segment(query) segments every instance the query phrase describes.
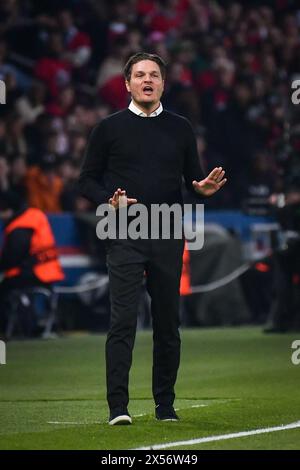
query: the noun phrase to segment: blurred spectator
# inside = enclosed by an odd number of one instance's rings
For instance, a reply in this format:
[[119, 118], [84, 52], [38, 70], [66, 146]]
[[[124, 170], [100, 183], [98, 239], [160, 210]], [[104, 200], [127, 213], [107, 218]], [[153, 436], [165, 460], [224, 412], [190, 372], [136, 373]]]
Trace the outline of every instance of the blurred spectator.
[[70, 139], [69, 154], [71, 159], [74, 163], [75, 164], [80, 164], [82, 160], [84, 153], [86, 147], [87, 141], [86, 135], [82, 132], [78, 131], [73, 131], [70, 135]]
[[247, 163], [251, 161], [253, 155], [263, 144], [255, 126], [251, 121], [249, 115], [249, 111], [253, 96], [251, 84], [244, 80], [236, 83], [231, 101], [227, 108], [216, 112], [212, 120], [210, 139], [211, 147], [224, 156], [224, 166], [231, 175], [231, 188], [233, 195], [234, 205], [238, 206], [240, 199], [240, 189], [245, 183], [247, 172]]
[[22, 119], [20, 115], [13, 113], [8, 117], [7, 122], [6, 150], [8, 155], [18, 154], [23, 155], [27, 155], [27, 144], [26, 139], [24, 133], [24, 124]]
[[[35, 287], [45, 287], [51, 290], [52, 284], [64, 279], [64, 274], [59, 261], [53, 233], [46, 215], [38, 209], [28, 208], [21, 199], [8, 195], [0, 200], [0, 214], [5, 223], [5, 234], [0, 261], [0, 269], [5, 276], [0, 284], [0, 297], [1, 309], [5, 312], [7, 323], [14, 319], [9, 316], [16, 313], [16, 309], [25, 334], [31, 336], [35, 331], [37, 319], [34, 314], [34, 307], [27, 296], [24, 302], [21, 296], [26, 294], [25, 289]], [[2, 309], [5, 301], [6, 308]], [[7, 329], [8, 335], [12, 334]]]
[[28, 145], [28, 164], [33, 165], [37, 164], [41, 155], [45, 154], [45, 145], [48, 136], [51, 131], [53, 124], [53, 117], [45, 113], [41, 113], [37, 118], [34, 124], [26, 126], [26, 138]]
[[86, 105], [76, 105], [73, 112], [69, 117], [67, 121], [67, 126], [70, 132], [74, 130], [76, 131], [85, 132], [87, 136], [91, 130], [97, 122], [97, 113], [95, 107], [90, 106]]
[[26, 175], [25, 182], [27, 193], [28, 202], [29, 206], [34, 207], [46, 212], [58, 213], [62, 211], [61, 202], [61, 197], [63, 189], [63, 182], [57, 171], [59, 161], [55, 154], [46, 154], [41, 158], [38, 166], [34, 166], [29, 168]]
[[300, 253], [300, 236], [299, 211], [300, 197], [299, 176], [295, 175], [289, 175], [289, 183], [285, 193], [278, 194], [274, 193], [270, 198], [270, 202], [273, 207], [274, 213], [280, 226], [277, 236], [272, 259], [273, 272], [272, 299], [266, 326], [264, 333], [281, 333], [294, 330], [299, 331], [300, 323], [299, 307]]
[[16, 109], [22, 120], [25, 125], [34, 123], [39, 115], [43, 113], [45, 109], [46, 90], [45, 86], [41, 83], [35, 82], [37, 83], [33, 83], [27, 95], [24, 95], [19, 98], [16, 103]]
[[257, 152], [250, 163], [249, 168], [246, 187], [240, 189], [243, 201], [243, 208], [246, 213], [253, 215], [268, 215], [270, 211], [270, 205], [269, 200], [271, 195], [274, 191], [276, 185], [274, 165], [269, 154], [262, 152]]
[[147, 50], [151, 52], [152, 53], [159, 55], [166, 63], [167, 65], [170, 61], [170, 52], [167, 43], [165, 34], [157, 31], [153, 31], [155, 32], [150, 33], [147, 39], [146, 40]]
[[142, 47], [143, 41], [143, 36], [141, 31], [136, 27], [137, 28], [133, 27], [128, 30], [127, 35], [128, 45], [131, 53], [133, 54], [139, 52], [143, 51], [143, 45]]
[[25, 157], [21, 155], [15, 155], [11, 157], [10, 172], [10, 186], [12, 191], [17, 194], [20, 195], [24, 202], [26, 200], [26, 194], [25, 179], [27, 171], [27, 165]]
[[0, 155], [0, 189], [1, 193], [2, 193], [6, 192], [9, 188], [9, 180], [10, 168], [6, 157], [2, 155]]
[[128, 30], [128, 23], [135, 19], [135, 10], [134, 3], [127, 0], [115, 0], [109, 8], [110, 10], [110, 16], [108, 26], [108, 42], [111, 47], [119, 38], [124, 37]]
[[203, 114], [203, 119], [206, 125], [210, 128], [213, 124], [213, 120], [216, 112], [225, 110], [229, 104], [232, 96], [232, 91], [235, 81], [235, 66], [231, 61], [224, 57], [220, 57], [215, 59], [212, 65], [211, 76], [213, 81], [211, 86], [201, 94], [201, 103]]
[[47, 108], [47, 112], [51, 115], [64, 118], [68, 116], [72, 110], [75, 103], [75, 89], [69, 85], [64, 87], [59, 90], [57, 98], [53, 101], [48, 104]]
[[188, 0], [159, 0], [155, 3], [155, 7], [147, 16], [146, 23], [150, 31], [158, 31], [166, 33], [171, 33], [175, 35], [182, 25], [184, 20], [184, 15], [188, 8]]
[[70, 158], [62, 158], [59, 164], [58, 173], [62, 180], [64, 185], [63, 190], [61, 197], [61, 204], [64, 211], [73, 212], [86, 212], [92, 210], [91, 204], [84, 198], [78, 192], [76, 183], [77, 183], [80, 174], [80, 170], [81, 166]]
[[97, 84], [101, 98], [107, 103], [115, 109], [120, 109], [126, 107], [128, 103], [128, 94], [125, 86], [123, 74], [123, 68], [130, 53], [129, 44], [121, 37], [115, 41], [110, 54], [100, 67], [97, 80]]
[[44, 82], [49, 90], [52, 96], [55, 97], [58, 95], [60, 89], [71, 82], [71, 73], [72, 67], [69, 61], [64, 58], [65, 49], [64, 48], [62, 34], [58, 32], [53, 32], [49, 35], [48, 44], [48, 50], [44, 56], [40, 58], [38, 62], [36, 63], [34, 72], [36, 77]]
[[9, 0], [5, 1], [1, 1], [0, 6], [0, 35], [9, 35], [10, 32], [15, 33], [15, 31], [28, 22], [28, 19], [26, 13], [26, 8], [23, 8], [23, 3], [18, 0]]
[[88, 34], [84, 32], [79, 30], [75, 25], [73, 16], [70, 10], [65, 9], [61, 11], [58, 15], [58, 20], [60, 28], [63, 34], [65, 47], [66, 47], [66, 52], [64, 55], [64, 59], [68, 60], [72, 65], [73, 67], [78, 68], [85, 66], [88, 62], [90, 58], [91, 54], [91, 42], [90, 38]]
[[13, 64], [8, 61], [8, 46], [6, 41], [2, 38], [0, 38], [0, 79], [4, 80], [3, 79], [8, 76], [14, 81], [18, 89], [26, 90], [30, 85], [32, 81], [30, 77], [17, 67]]
[[166, 85], [166, 89], [164, 94], [162, 100], [166, 108], [172, 111], [186, 116], [196, 125], [198, 124], [200, 112], [196, 92], [192, 84], [192, 78], [189, 70], [187, 70], [181, 62], [173, 62], [170, 66]]
[[4, 153], [5, 154], [7, 149], [6, 132], [6, 122], [4, 119], [0, 119], [0, 154]]

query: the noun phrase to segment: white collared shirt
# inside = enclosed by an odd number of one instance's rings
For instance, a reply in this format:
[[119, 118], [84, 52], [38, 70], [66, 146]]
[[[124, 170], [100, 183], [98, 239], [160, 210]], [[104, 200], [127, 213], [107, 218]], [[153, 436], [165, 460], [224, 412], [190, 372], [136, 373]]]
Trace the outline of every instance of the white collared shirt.
[[129, 105], [128, 109], [137, 115], [141, 117], [155, 117], [159, 115], [163, 110], [163, 107], [161, 103], [160, 102], [159, 107], [148, 116], [147, 114], [142, 111], [131, 101]]

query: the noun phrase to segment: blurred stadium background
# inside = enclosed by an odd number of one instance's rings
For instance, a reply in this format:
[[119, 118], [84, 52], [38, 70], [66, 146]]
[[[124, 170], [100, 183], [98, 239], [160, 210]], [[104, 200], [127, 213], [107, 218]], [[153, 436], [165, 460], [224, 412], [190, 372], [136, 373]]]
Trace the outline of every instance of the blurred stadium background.
[[[44, 304], [38, 293], [35, 302], [38, 321], [43, 325], [45, 337], [55, 333], [61, 336], [71, 331], [106, 332], [109, 320], [109, 295], [103, 246], [96, 238], [94, 208], [77, 193], [75, 186], [89, 133], [99, 120], [128, 105], [129, 99], [123, 80], [122, 70], [127, 58], [135, 52], [146, 51], [159, 54], [168, 64], [166, 87], [162, 102], [166, 108], [185, 116], [192, 122], [197, 138], [199, 156], [207, 172], [215, 166], [224, 166], [229, 180], [226, 187], [205, 203], [206, 232], [204, 249], [187, 256], [185, 266], [191, 284], [187, 290], [182, 289], [182, 325], [188, 327], [252, 325], [254, 329], [228, 330], [232, 343], [227, 343], [225, 330], [218, 331], [229, 350], [226, 374], [235, 364], [234, 350], [254, 335], [256, 339], [240, 357], [241, 362], [257, 347], [267, 348], [270, 355], [276, 352], [281, 369], [268, 377], [269, 363], [263, 365], [263, 353], [251, 362], [251, 370], [261, 367], [253, 383], [253, 391], [263, 375], [270, 380], [260, 392], [263, 399], [270, 394], [277, 372], [284, 378], [284, 359], [289, 364], [291, 335], [279, 340], [266, 338], [259, 333], [268, 320], [274, 297], [274, 251], [285, 248], [287, 231], [298, 234], [297, 208], [300, 201], [300, 164], [300, 107], [292, 103], [292, 82], [300, 77], [300, 6], [298, 0], [217, 0], [0, 0], [0, 79], [6, 83], [6, 103], [0, 105], [0, 200], [8, 194], [18, 196], [46, 213], [52, 226], [66, 278], [56, 286], [55, 314], [43, 324]], [[300, 330], [300, 271], [297, 255], [295, 265], [289, 266], [294, 303], [288, 330]], [[292, 213], [288, 210], [279, 211], [272, 208], [269, 201], [273, 193], [287, 194], [290, 189], [295, 198]], [[261, 425], [292, 421], [292, 412], [278, 414], [278, 419], [269, 419], [282, 405], [279, 399], [261, 420]], [[35, 380], [31, 373], [29, 400], [47, 400], [56, 386], [50, 376], [44, 391], [38, 394], [34, 388]], [[148, 298], [144, 292], [139, 309], [139, 329], [150, 327]], [[15, 376], [23, 361], [17, 358], [14, 371], [8, 376], [2, 406], [6, 407]], [[223, 382], [218, 375], [215, 386], [205, 384], [199, 397], [224, 397], [216, 390]], [[199, 354], [202, 330], [198, 342], [186, 333], [191, 362]], [[55, 340], [51, 345], [29, 347], [28, 358], [34, 363], [39, 353], [35, 348], [60, 348]], [[79, 400], [97, 399], [98, 389], [89, 394], [88, 384], [79, 392]], [[196, 386], [182, 388], [182, 397], [188, 400], [198, 396]], [[233, 388], [227, 390], [227, 398], [239, 398], [245, 393]], [[2, 306], [0, 317], [0, 329], [5, 333], [7, 316]], [[11, 333], [11, 337], [22, 337], [22, 326], [16, 322]], [[262, 401], [259, 406], [249, 419], [250, 428], [264, 406]], [[287, 379], [290, 394], [297, 381], [292, 371]], [[26, 381], [15, 396], [16, 402], [26, 396]], [[13, 357], [18, 357], [18, 343], [10, 344]], [[62, 400], [70, 396], [71, 388], [61, 393]], [[149, 392], [137, 390], [136, 396], [148, 396]], [[187, 214], [186, 223], [191, 223], [192, 214]], [[204, 355], [209, 362], [211, 355], [206, 351]], [[146, 359], [141, 369], [150, 366]], [[0, 220], [0, 238], [4, 235]], [[214, 336], [209, 333], [208, 345]], [[92, 339], [89, 348], [96, 348]], [[235, 422], [234, 430], [242, 428]], [[51, 440], [44, 445], [55, 446]], [[186, 202], [193, 202], [186, 194]], [[122, 445], [129, 446], [126, 438]]]

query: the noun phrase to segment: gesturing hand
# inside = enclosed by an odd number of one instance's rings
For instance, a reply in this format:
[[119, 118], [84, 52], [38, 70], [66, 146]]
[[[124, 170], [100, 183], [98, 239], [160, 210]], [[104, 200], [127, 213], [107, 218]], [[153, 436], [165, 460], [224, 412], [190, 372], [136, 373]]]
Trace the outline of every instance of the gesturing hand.
[[127, 198], [126, 193], [126, 191], [119, 188], [115, 192], [112, 198], [109, 199], [109, 203], [114, 209], [118, 209], [120, 207], [126, 206], [132, 204], [137, 203], [137, 199], [131, 198]]
[[215, 167], [211, 172], [205, 179], [198, 181], [200, 182], [194, 181], [192, 183], [195, 190], [198, 193], [205, 196], [211, 196], [216, 192], [222, 187], [223, 187], [227, 180], [224, 176], [225, 172], [221, 167]]

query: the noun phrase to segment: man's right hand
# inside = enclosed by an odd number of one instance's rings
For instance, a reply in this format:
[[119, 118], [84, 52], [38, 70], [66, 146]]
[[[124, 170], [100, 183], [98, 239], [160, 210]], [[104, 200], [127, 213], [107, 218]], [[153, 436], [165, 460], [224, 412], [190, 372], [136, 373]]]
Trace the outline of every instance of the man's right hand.
[[137, 199], [132, 198], [128, 198], [126, 194], [126, 191], [119, 188], [115, 192], [112, 198], [109, 199], [109, 203], [114, 209], [118, 209], [118, 208], [127, 206], [132, 204], [137, 203]]

